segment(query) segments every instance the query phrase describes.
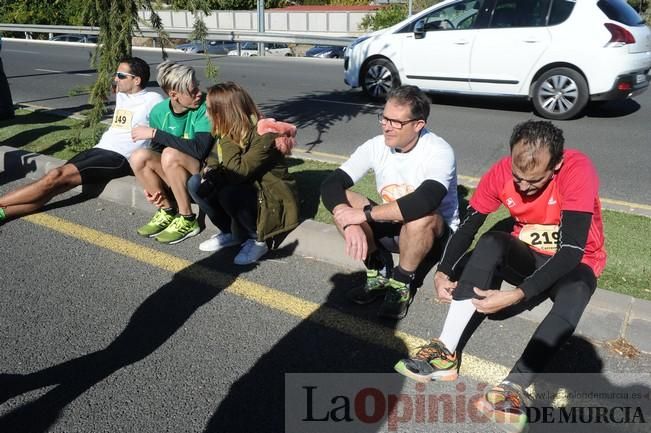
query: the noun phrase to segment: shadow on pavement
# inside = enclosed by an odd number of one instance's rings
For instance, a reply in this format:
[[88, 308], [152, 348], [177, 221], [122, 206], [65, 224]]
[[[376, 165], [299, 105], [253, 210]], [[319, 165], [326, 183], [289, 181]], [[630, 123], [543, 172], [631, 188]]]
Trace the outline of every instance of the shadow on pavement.
[[[525, 113], [530, 113], [536, 117], [540, 117], [534, 112], [532, 103], [525, 98], [511, 97], [498, 97], [470, 95], [429, 93], [432, 103], [436, 105], [474, 108]], [[610, 118], [625, 117], [638, 111], [641, 107], [634, 99], [627, 99], [626, 100], [592, 103], [587, 106], [585, 110], [579, 117], [602, 118]]]
[[[323, 142], [322, 137], [332, 126], [341, 121], [349, 121], [361, 114], [375, 113], [382, 110], [382, 105], [370, 105], [367, 100], [359, 103], [351, 102], [351, 92], [338, 91], [324, 94], [311, 94], [280, 101], [261, 104], [260, 108], [267, 116], [293, 123], [300, 129], [310, 127], [315, 128], [318, 134], [316, 139], [309, 143], [302, 143], [310, 151]], [[346, 104], [337, 104], [337, 108], [333, 109], [329, 102], [339, 102], [346, 100]]]
[[4, 153], [3, 170], [0, 174], [0, 185], [2, 185], [24, 178], [27, 174], [36, 170], [36, 164], [33, 159], [38, 155], [20, 150], [15, 150]]
[[[294, 423], [310, 416], [306, 387], [320, 383], [326, 387], [348, 389], [350, 377], [344, 374], [381, 373], [391, 373], [393, 364], [407, 353], [407, 349], [402, 341], [393, 334], [396, 322], [386, 323], [380, 335], [366, 334], [366, 339], [354, 338], [351, 333], [369, 331], [378, 328], [364, 328], [372, 323], [377, 305], [361, 307], [350, 303], [346, 297], [351, 281], [348, 275], [336, 274], [331, 278], [332, 288], [323, 304], [282, 338], [247, 371], [242, 371], [242, 377], [230, 387], [228, 395], [223, 399], [205, 428], [205, 433], [285, 432], [289, 429], [285, 423], [287, 414]], [[398, 394], [402, 386], [402, 377], [396, 374], [396, 379], [384, 383], [383, 392]], [[303, 433], [319, 432], [333, 427], [326, 421], [312, 423], [311, 429], [305, 424], [300, 428]], [[353, 322], [346, 322], [345, 313], [368, 321], [358, 329]], [[348, 422], [349, 431], [375, 431], [360, 423]], [[313, 418], [323, 418], [326, 412], [322, 405], [312, 411]], [[286, 375], [293, 373], [307, 374], [300, 380]], [[324, 396], [319, 394], [323, 386], [314, 390], [314, 400]], [[290, 393], [286, 386], [286, 378], [293, 391], [299, 389], [298, 393]], [[333, 323], [346, 331], [331, 328]], [[342, 401], [338, 402], [327, 407], [341, 406]], [[338, 414], [343, 416], [343, 408]], [[334, 395], [328, 395], [327, 401]], [[299, 385], [292, 381], [299, 380]], [[327, 321], [329, 326], [322, 325]]]
[[[529, 416], [531, 433], [554, 431], [573, 433], [578, 432], [594, 433], [609, 432], [646, 432], [651, 418], [651, 374], [647, 372], [622, 373], [612, 372], [607, 375], [603, 370], [603, 362], [592, 343], [579, 336], [572, 336], [560, 350], [545, 371], [536, 381], [536, 390]], [[558, 395], [566, 396], [566, 404], [559, 404]], [[557, 399], [556, 405], [551, 403]]]
[[623, 117], [634, 113], [642, 109], [639, 103], [632, 99], [624, 99], [626, 100], [608, 101], [598, 102], [589, 104], [585, 112], [585, 117], [598, 118], [612, 118]]
[[51, 210], [74, 205], [96, 198], [100, 196], [108, 184], [109, 183], [104, 183], [100, 184], [87, 184], [81, 185], [81, 192], [74, 196], [53, 202], [48, 203], [36, 212], [46, 212]]
[[[225, 260], [221, 251], [192, 265], [173, 276], [170, 282], [164, 285], [146, 299], [132, 315], [127, 325], [116, 339], [106, 347], [95, 352], [28, 374], [0, 374], [0, 404], [21, 394], [44, 387], [55, 386], [42, 396], [18, 407], [0, 417], [0, 431], [39, 433], [49, 431], [67, 405], [95, 385], [116, 372], [151, 355], [182, 327], [201, 306], [211, 301], [234, 282], [241, 272], [232, 270], [228, 272], [217, 270]], [[290, 247], [274, 251], [276, 257], [292, 255], [294, 249]], [[252, 267], [243, 267], [244, 272]]]

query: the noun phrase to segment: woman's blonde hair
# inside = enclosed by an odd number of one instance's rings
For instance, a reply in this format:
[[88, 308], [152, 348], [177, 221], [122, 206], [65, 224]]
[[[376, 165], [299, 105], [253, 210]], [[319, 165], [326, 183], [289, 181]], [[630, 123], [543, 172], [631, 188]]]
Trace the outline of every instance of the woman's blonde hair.
[[186, 65], [165, 61], [158, 66], [157, 82], [163, 91], [168, 94], [172, 91], [183, 93], [189, 93], [195, 87], [199, 85], [194, 69]]
[[247, 138], [251, 132], [256, 126], [257, 121], [263, 117], [248, 92], [236, 83], [229, 81], [212, 86], [208, 89], [206, 101], [207, 111], [213, 126], [213, 135], [220, 137], [227, 137], [243, 147]]

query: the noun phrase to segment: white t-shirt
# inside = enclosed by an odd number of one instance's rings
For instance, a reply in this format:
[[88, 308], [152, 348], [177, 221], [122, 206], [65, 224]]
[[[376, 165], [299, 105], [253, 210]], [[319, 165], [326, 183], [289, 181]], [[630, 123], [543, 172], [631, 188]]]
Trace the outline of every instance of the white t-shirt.
[[391, 202], [413, 191], [426, 180], [430, 179], [438, 182], [446, 188], [447, 192], [438, 209], [451, 229], [456, 230], [459, 224], [457, 189], [456, 161], [453, 149], [445, 140], [426, 129], [422, 129], [417, 145], [407, 153], [396, 152], [385, 144], [383, 135], [377, 136], [362, 144], [340, 168], [349, 175], [355, 183], [365, 175], [369, 170], [374, 170], [377, 190], [384, 203]]
[[116, 152], [128, 159], [134, 150], [145, 147], [149, 145], [150, 140], [141, 140], [134, 142], [131, 137], [131, 131], [132, 127], [139, 125], [149, 126], [149, 114], [153, 106], [162, 101], [163, 99], [161, 95], [155, 92], [146, 90], [133, 94], [129, 94], [121, 92], [116, 94], [116, 98], [115, 109], [111, 125], [107, 131], [103, 134], [99, 142], [95, 147]]

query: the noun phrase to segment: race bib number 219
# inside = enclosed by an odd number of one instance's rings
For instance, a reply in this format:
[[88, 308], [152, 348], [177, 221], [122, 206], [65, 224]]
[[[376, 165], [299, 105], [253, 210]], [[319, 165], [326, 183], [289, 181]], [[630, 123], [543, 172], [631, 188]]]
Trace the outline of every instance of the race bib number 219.
[[559, 225], [528, 224], [523, 226], [518, 236], [520, 240], [538, 249], [546, 251], [554, 252], [557, 250], [559, 238]]

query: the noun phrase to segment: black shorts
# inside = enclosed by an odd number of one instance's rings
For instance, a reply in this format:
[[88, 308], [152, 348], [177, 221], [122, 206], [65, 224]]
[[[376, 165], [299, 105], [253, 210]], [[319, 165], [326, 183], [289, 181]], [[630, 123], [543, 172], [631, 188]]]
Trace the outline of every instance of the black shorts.
[[70, 159], [68, 163], [74, 165], [78, 170], [82, 180], [82, 184], [102, 184], [114, 179], [126, 176], [133, 175], [129, 162], [125, 157], [116, 152], [97, 148], [93, 148], [82, 152]]

